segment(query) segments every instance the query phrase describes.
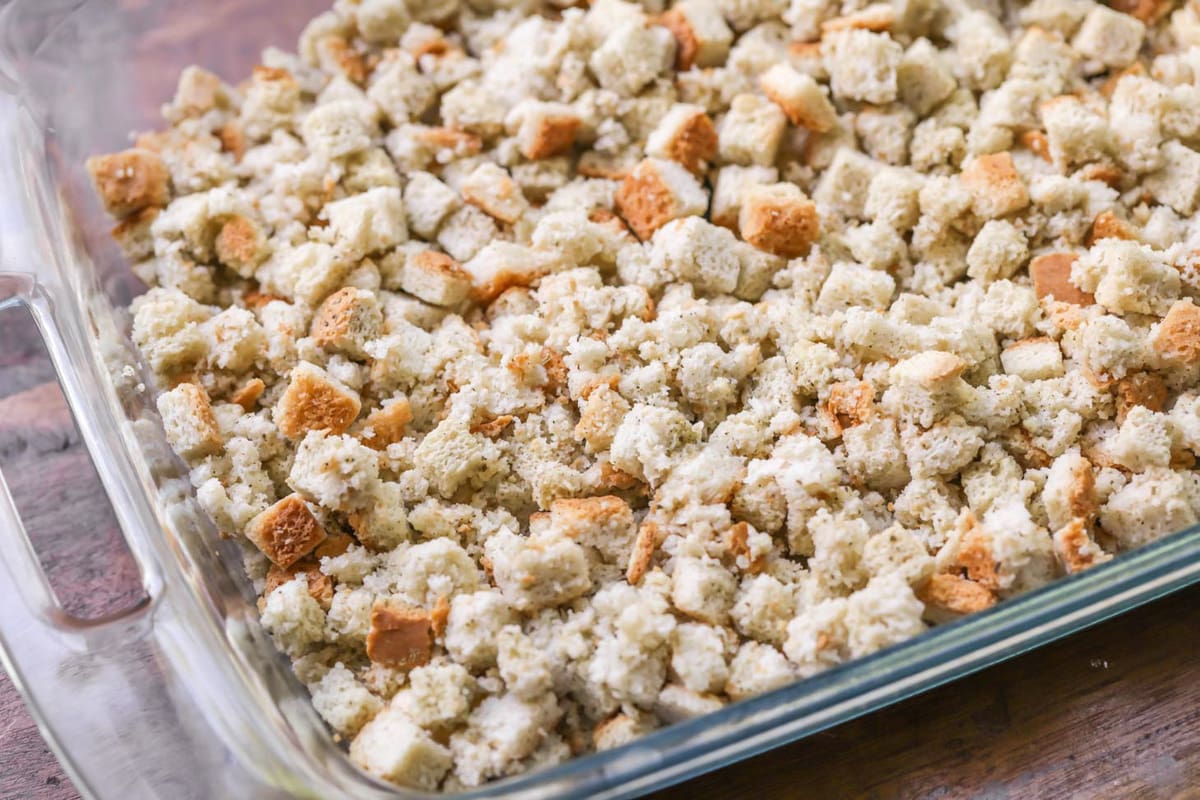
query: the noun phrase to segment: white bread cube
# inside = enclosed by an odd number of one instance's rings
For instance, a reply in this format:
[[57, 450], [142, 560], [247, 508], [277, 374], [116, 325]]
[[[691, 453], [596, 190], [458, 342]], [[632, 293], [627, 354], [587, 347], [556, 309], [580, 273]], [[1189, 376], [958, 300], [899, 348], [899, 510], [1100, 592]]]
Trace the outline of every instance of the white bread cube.
[[896, 70], [896, 75], [899, 99], [920, 117], [925, 117], [951, 95], [957, 86], [957, 82], [936, 48], [927, 39], [921, 38], [912, 43], [905, 52]]
[[836, 110], [820, 86], [810, 75], [800, 73], [786, 63], [777, 63], [760, 76], [759, 83], [765, 95], [782, 109], [792, 124], [820, 133], [828, 131], [837, 123]]
[[1146, 31], [1145, 25], [1137, 18], [1097, 3], [1088, 13], [1071, 42], [1072, 48], [1081, 55], [1106, 67], [1120, 68], [1128, 66], [1134, 62], [1141, 47]]
[[184, 382], [159, 396], [157, 404], [168, 440], [174, 450], [187, 460], [196, 459], [215, 454], [222, 450], [224, 442], [207, 395], [203, 388], [193, 383]]
[[1064, 95], [1052, 99], [1042, 104], [1039, 109], [1049, 144], [1051, 157], [1056, 165], [1063, 168], [1076, 164], [1082, 164], [1102, 159], [1112, 149], [1112, 133], [1106, 120], [1086, 107], [1076, 97]]
[[880, 34], [858, 29], [831, 32], [822, 42], [822, 50], [830, 76], [833, 93], [836, 97], [878, 104], [887, 103], [896, 99], [898, 93], [897, 72], [904, 54], [903, 48], [886, 34]]
[[1008, 346], [1001, 352], [1001, 364], [1007, 374], [1016, 375], [1028, 381], [1045, 380], [1060, 377], [1064, 374], [1064, 365], [1062, 353], [1057, 342], [1049, 338], [1040, 338], [1019, 340]]
[[727, 625], [729, 612], [733, 605], [738, 584], [733, 576], [719, 561], [693, 557], [680, 557], [675, 561], [671, 582], [671, 600], [677, 609], [692, 618], [711, 625]]
[[681, 0], [660, 16], [657, 22], [672, 33], [676, 41], [675, 68], [681, 72], [685, 72], [694, 66], [702, 68], [717, 67], [726, 61], [733, 38], [733, 34], [714, 0]]
[[442, 223], [437, 234], [437, 243], [451, 256], [461, 263], [470, 260], [487, 245], [498, 237], [500, 231], [492, 218], [476, 207], [467, 205], [462, 207], [450, 214]]
[[378, 187], [325, 205], [322, 214], [329, 221], [328, 232], [337, 251], [355, 259], [389, 250], [406, 241], [408, 236], [401, 190], [395, 187]]
[[428, 303], [444, 307], [456, 306], [469, 296], [472, 285], [472, 276], [462, 266], [448, 255], [431, 250], [426, 250], [410, 255], [405, 261], [400, 273], [399, 283], [402, 290]]
[[588, 591], [592, 586], [586, 553], [583, 547], [572, 540], [550, 532], [533, 537], [521, 537], [505, 529], [487, 540], [484, 549], [493, 566], [493, 576], [506, 601], [514, 608], [528, 612], [561, 605]]
[[432, 81], [421, 72], [412, 56], [401, 51], [389, 51], [383, 61], [372, 73], [366, 95], [381, 111], [393, 127], [419, 120], [433, 105], [437, 98], [437, 90]]
[[526, 100], [516, 106], [506, 119], [506, 126], [510, 132], [515, 134], [518, 148], [524, 157], [531, 160], [539, 160], [551, 158], [569, 153], [574, 145], [576, 137], [583, 125], [582, 117], [571, 106], [561, 103]]
[[806, 256], [818, 238], [820, 222], [815, 204], [793, 183], [777, 183], [768, 185], [754, 185], [743, 191], [739, 222], [739, 230], [744, 239], [759, 250], [788, 259]]
[[317, 104], [305, 117], [301, 125], [301, 134], [307, 147], [314, 152], [331, 159], [347, 156], [370, 147], [374, 131], [364, 116], [361, 103], [349, 99]]
[[1168, 206], [1183, 215], [1191, 215], [1197, 208], [1200, 203], [1200, 154], [1177, 141], [1172, 140], [1164, 144], [1161, 151], [1165, 161], [1163, 167], [1145, 178], [1144, 185], [1158, 202]]
[[737, 287], [740, 264], [734, 249], [737, 243], [736, 238], [728, 230], [714, 225], [700, 217], [692, 216], [669, 222], [655, 233], [651, 242], [651, 257], [653, 265], [671, 275], [677, 280], [690, 282], [699, 292], [729, 294]]
[[554, 270], [558, 265], [557, 255], [510, 242], [493, 241], [478, 251], [476, 255], [463, 264], [463, 270], [470, 276], [476, 297], [487, 304], [511, 287], [525, 287], [530, 285], [538, 278]]
[[761, 96], [749, 94], [740, 94], [733, 99], [729, 111], [721, 122], [718, 137], [718, 149], [721, 159], [726, 163], [745, 165], [756, 164], [766, 166], [773, 165], [787, 122], [784, 112], [776, 104]]
[[384, 780], [429, 791], [436, 790], [453, 763], [450, 752], [435, 741], [423, 729], [413, 722], [399, 709], [389, 708], [382, 711], [366, 724], [350, 744], [350, 759], [369, 774]]
[[775, 167], [729, 165], [718, 168], [713, 179], [713, 193], [710, 217], [713, 223], [737, 232], [739, 218], [745, 192], [750, 186], [762, 184], [772, 184], [778, 181], [779, 174]]
[[655, 26], [648, 27], [640, 21], [622, 24], [605, 37], [602, 44], [592, 52], [588, 65], [602, 87], [627, 97], [635, 95], [656, 77], [670, 68], [675, 58], [675, 38], [666, 28]]
[[491, 162], [481, 164], [461, 182], [459, 188], [465, 200], [501, 222], [511, 225], [521, 218], [529, 209], [529, 204], [505, 168]]
[[1004, 220], [989, 220], [977, 234], [967, 254], [967, 274], [972, 278], [986, 283], [1011, 277], [1027, 260], [1029, 256], [1028, 244], [1024, 234], [1011, 223]]
[[873, 160], [850, 148], [842, 147], [836, 153], [832, 162], [822, 175], [813, 194], [814, 199], [822, 208], [839, 213], [847, 217], [862, 217], [868, 188], [880, 168]]
[[426, 241], [434, 238], [442, 222], [462, 205], [462, 201], [458, 194], [435, 176], [428, 172], [416, 171], [409, 175], [403, 198], [408, 224], [412, 232]]

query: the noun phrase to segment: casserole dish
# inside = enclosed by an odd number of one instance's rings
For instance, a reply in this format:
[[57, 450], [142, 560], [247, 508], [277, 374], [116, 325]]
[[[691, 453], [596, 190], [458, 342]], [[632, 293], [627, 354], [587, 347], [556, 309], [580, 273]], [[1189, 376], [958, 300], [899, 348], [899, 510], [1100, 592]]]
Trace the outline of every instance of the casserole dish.
[[[87, 188], [82, 167], [86, 155], [120, 147], [131, 127], [148, 127], [179, 69], [193, 61], [216, 65], [228, 78], [248, 71], [262, 47], [291, 40], [296, 26], [323, 3], [294, 3], [281, 23], [266, 2], [210, 3], [200, 9], [177, 2], [18, 2], [0, 10], [0, 60], [4, 141], [0, 304], [28, 307], [41, 329], [74, 414], [141, 571], [146, 601], [121, 613], [98, 620], [78, 620], [60, 609], [40, 571], [6, 490], [0, 497], [5, 576], [0, 582], [5, 665], [26, 696], [48, 739], [83, 792], [102, 797], [359, 797], [420, 796], [372, 781], [353, 767], [329, 737], [300, 685], [257, 621], [254, 597], [232, 543], [223, 542], [196, 503], [182, 466], [172, 455], [145, 387], [147, 376], [127, 338], [126, 306], [139, 287], [106, 235], [107, 224]], [[629, 796], [680, 780], [816, 731], [1000, 660], [1192, 582], [1200, 575], [1200, 536], [1186, 532], [884, 652], [610, 751], [488, 786], [463, 796]]]

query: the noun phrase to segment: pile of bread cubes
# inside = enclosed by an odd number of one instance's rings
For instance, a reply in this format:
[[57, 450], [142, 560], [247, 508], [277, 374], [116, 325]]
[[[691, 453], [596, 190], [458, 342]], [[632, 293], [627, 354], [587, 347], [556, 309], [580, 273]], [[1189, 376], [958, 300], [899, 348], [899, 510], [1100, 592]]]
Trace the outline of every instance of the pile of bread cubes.
[[233, 86], [200, 67], [185, 69], [161, 130], [87, 164], [136, 273], [151, 288], [131, 305], [132, 336], [155, 376], [163, 425], [219, 530], [242, 541], [266, 626], [357, 765], [386, 780], [431, 789], [465, 788], [609, 747], [865, 655], [1195, 523], [1200, 511], [1200, 255], [1200, 87], [1200, 5], [1194, 0], [1035, 0], [1026, 4], [963, 0], [642, 0], [358, 0], [342, 0], [304, 29], [296, 56], [270, 48], [249, 78]]

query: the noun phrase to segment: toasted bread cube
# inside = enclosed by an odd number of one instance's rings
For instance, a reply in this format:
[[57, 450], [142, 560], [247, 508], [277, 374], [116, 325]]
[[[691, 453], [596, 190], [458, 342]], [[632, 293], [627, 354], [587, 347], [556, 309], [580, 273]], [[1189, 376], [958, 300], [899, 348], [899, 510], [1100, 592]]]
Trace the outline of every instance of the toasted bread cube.
[[693, 173], [702, 173], [717, 153], [718, 137], [711, 119], [700, 106], [685, 104], [675, 104], [662, 118], [646, 141], [646, 154], [651, 157], [671, 160], [680, 163]]
[[1064, 365], [1062, 353], [1056, 341], [1046, 337], [1031, 339], [1025, 339], [1015, 342], [1004, 349], [1001, 354], [1001, 363], [1006, 373], [1018, 376], [1028, 381], [1045, 380], [1061, 377], [1064, 373]]
[[281, 432], [291, 440], [300, 440], [308, 431], [325, 430], [335, 434], [343, 433], [357, 417], [361, 408], [361, 403], [357, 394], [316, 365], [308, 362], [301, 362], [292, 371], [289, 384], [274, 409], [275, 422]]
[[766, 96], [781, 108], [792, 124], [822, 133], [831, 130], [838, 120], [836, 110], [818, 83], [809, 75], [798, 72], [787, 63], [778, 63], [760, 76], [759, 83]]
[[1101, 212], [1095, 217], [1090, 235], [1089, 244], [1108, 238], [1114, 238], [1132, 241], [1137, 241], [1139, 237], [1134, 229], [1129, 223], [1117, 216], [1110, 209]]
[[1110, 7], [1119, 12], [1133, 16], [1147, 26], [1152, 26], [1160, 21], [1173, 11], [1177, 5], [1170, 0], [1112, 0]]
[[470, 277], [475, 297], [482, 303], [489, 303], [506, 290], [515, 286], [529, 286], [538, 278], [553, 270], [557, 265], [557, 255], [535, 250], [527, 246], [501, 241], [494, 241], [482, 249], [462, 267]]
[[978, 157], [963, 169], [961, 179], [972, 198], [972, 208], [979, 216], [991, 219], [1009, 214], [1024, 208], [1029, 205], [1029, 194], [1024, 182], [1014, 167], [1011, 153], [1002, 152]]
[[287, 569], [316, 548], [326, 537], [325, 532], [300, 495], [292, 494], [277, 502], [250, 520], [246, 527], [245, 535], [273, 564], [282, 569]]
[[394, 599], [380, 597], [371, 608], [370, 630], [366, 642], [367, 655], [371, 661], [405, 671], [429, 663], [432, 647], [432, 619], [424, 609], [411, 606]]
[[676, 39], [675, 66], [678, 71], [685, 72], [694, 66], [702, 68], [721, 66], [727, 58], [733, 38], [733, 33], [713, 0], [681, 0], [658, 18], [658, 24], [668, 29]]
[[739, 221], [741, 236], [756, 248], [788, 259], [806, 256], [818, 237], [820, 222], [815, 205], [794, 183], [778, 183], [753, 186], [744, 191]]
[[1163, 167], [1145, 178], [1144, 185], [1159, 203], [1169, 206], [1182, 215], [1191, 215], [1200, 203], [1200, 154], [1177, 141], [1169, 141], [1163, 145], [1162, 150], [1165, 160]]
[[371, 412], [364, 422], [365, 427], [360, 439], [369, 447], [376, 450], [385, 450], [389, 445], [400, 441], [404, 438], [407, 425], [413, 418], [410, 404], [407, 398], [402, 397]]
[[1073, 574], [1110, 560], [1113, 556], [1105, 551], [1090, 537], [1084, 519], [1075, 519], [1054, 533], [1053, 538], [1055, 554], [1066, 573]]
[[170, 174], [163, 160], [157, 153], [141, 148], [133, 148], [122, 152], [90, 157], [85, 164], [105, 209], [112, 215], [122, 217], [146, 208], [166, 206], [170, 199]]
[[130, 262], [138, 262], [152, 258], [154, 251], [154, 238], [152, 232], [152, 224], [161, 212], [161, 208], [149, 207], [123, 218], [111, 231], [111, 235]]
[[831, 32], [822, 40], [822, 50], [830, 75], [833, 94], [838, 97], [876, 104], [888, 103], [896, 99], [898, 93], [897, 70], [903, 58], [904, 49], [886, 34], [879, 34], [860, 29], [850, 29]]
[[1190, 365], [1200, 362], [1200, 310], [1189, 297], [1174, 303], [1164, 318], [1152, 341], [1153, 348], [1169, 359]]
[[367, 96], [382, 112], [394, 127], [418, 120], [434, 105], [438, 96], [436, 87], [432, 80], [421, 72], [415, 60], [410, 54], [394, 51], [388, 51], [382, 62], [372, 73], [370, 86], [367, 90]]
[[261, 227], [254, 221], [242, 215], [233, 215], [222, 223], [220, 230], [215, 240], [214, 247], [217, 258], [221, 263], [235, 271], [239, 275], [247, 278], [252, 277], [256, 269], [268, 255], [269, 247], [266, 237]]
[[516, 136], [518, 147], [522, 155], [531, 160], [541, 160], [569, 153], [574, 145], [576, 137], [582, 125], [582, 119], [572, 107], [561, 103], [528, 100], [520, 103], [508, 116], [505, 124]]
[[317, 345], [327, 351], [340, 352], [358, 360], [366, 357], [364, 346], [366, 342], [379, 336], [383, 327], [383, 317], [375, 293], [367, 290], [347, 287], [332, 294], [323, 301], [313, 317], [310, 334]]
[[967, 254], [967, 275], [986, 284], [1011, 277], [1025, 262], [1029, 255], [1028, 245], [1024, 234], [1012, 224], [1004, 220], [989, 220], [977, 234]]
[[426, 240], [431, 240], [435, 237], [442, 222], [462, 205], [462, 201], [457, 193], [432, 174], [420, 170], [410, 174], [404, 190], [404, 200], [409, 226], [416, 235]]
[[406, 292], [426, 302], [442, 307], [455, 306], [464, 301], [471, 292], [472, 276], [458, 262], [446, 254], [431, 250], [426, 250], [411, 255], [405, 262], [400, 275], [400, 287]]
[[710, 216], [713, 223], [737, 232], [744, 191], [752, 185], [772, 184], [778, 181], [778, 170], [774, 167], [728, 165], [717, 170], [713, 182], [713, 193]]
[[750, 94], [740, 94], [733, 99], [729, 111], [721, 123], [718, 139], [718, 148], [721, 159], [727, 163], [769, 165], [774, 163], [778, 148], [787, 124], [786, 118], [780, 107], [766, 98]]
[[364, 256], [389, 250], [406, 241], [408, 236], [401, 190], [395, 187], [380, 186], [326, 205], [322, 213], [329, 221], [328, 229], [332, 236], [335, 247], [352, 258], [360, 258]]
[[570, 539], [596, 549], [608, 560], [614, 562], [627, 558], [635, 530], [635, 522], [632, 510], [627, 502], [619, 497], [610, 495], [598, 497], [555, 500], [550, 507], [550, 527]]
[[645, 240], [669, 221], [690, 215], [703, 215], [708, 205], [707, 195], [698, 180], [681, 165], [673, 161], [649, 158], [639, 163], [614, 194], [614, 208], [640, 239]]
[[529, 210], [529, 204], [507, 171], [498, 165], [490, 162], [485, 162], [478, 167], [461, 183], [460, 190], [465, 200], [501, 222], [512, 225]]
[[1029, 270], [1038, 300], [1051, 296], [1056, 301], [1086, 306], [1094, 304], [1095, 300], [1093, 295], [1078, 288], [1070, 279], [1073, 264], [1078, 258], [1078, 254], [1058, 252], [1039, 255], [1031, 260]]
[[641, 21], [629, 21], [619, 26], [605, 37], [602, 44], [591, 53], [589, 64], [601, 87], [627, 97], [634, 96], [659, 75], [669, 69], [675, 60], [675, 39], [671, 32], [659, 26], [646, 27]]
[[351, 760], [368, 773], [384, 780], [433, 792], [454, 763], [452, 757], [446, 748], [439, 744], [422, 728], [410, 720], [401, 709], [388, 707], [367, 723], [351, 743], [349, 752]]
[[964, 615], [984, 610], [996, 604], [998, 598], [991, 590], [981, 584], [957, 575], [940, 573], [931, 576], [927, 583], [917, 592], [917, 596], [926, 605], [925, 618], [935, 622], [945, 622]]
[[224, 444], [217, 422], [207, 395], [203, 388], [193, 383], [182, 383], [159, 396], [157, 404], [168, 440], [174, 450], [186, 459], [197, 459], [220, 452]]
[[1097, 3], [1088, 13], [1071, 43], [1073, 49], [1084, 57], [1098, 62], [1107, 67], [1125, 67], [1135, 62], [1146, 32], [1143, 22], [1133, 17]]

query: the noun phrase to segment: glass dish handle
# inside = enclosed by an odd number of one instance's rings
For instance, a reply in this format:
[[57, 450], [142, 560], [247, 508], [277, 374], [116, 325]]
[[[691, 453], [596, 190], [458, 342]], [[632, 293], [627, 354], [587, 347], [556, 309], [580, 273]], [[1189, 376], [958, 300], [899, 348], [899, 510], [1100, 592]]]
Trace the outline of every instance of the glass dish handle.
[[[144, 778], [120, 748], [97, 747], [96, 742], [117, 741], [129, 734], [130, 715], [147, 700], [143, 687], [162, 681], [148, 642], [158, 583], [153, 569], [130, 547], [141, 573], [145, 595], [139, 603], [107, 616], [87, 620], [68, 613], [59, 603], [40, 564], [12, 496], [0, 470], [0, 661], [23, 697], [53, 751], [84, 796], [98, 796], [88, 779], [105, 776], [99, 783], [106, 788], [123, 784], [129, 797], [158, 797], [158, 791], [148, 792]], [[64, 394], [87, 443], [86, 425], [73, 408], [82, 388], [77, 377], [64, 368], [66, 347], [54, 322], [50, 300], [31, 275], [0, 272], [0, 311], [17, 306], [30, 310], [53, 363]]]

